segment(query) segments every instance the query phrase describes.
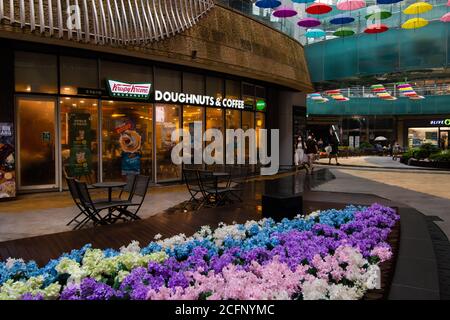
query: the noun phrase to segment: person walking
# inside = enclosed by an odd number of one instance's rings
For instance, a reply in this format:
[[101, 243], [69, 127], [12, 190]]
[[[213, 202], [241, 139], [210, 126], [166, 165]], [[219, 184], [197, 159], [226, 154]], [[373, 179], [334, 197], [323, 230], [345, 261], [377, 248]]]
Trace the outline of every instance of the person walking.
[[398, 159], [401, 152], [401, 148], [399, 143], [396, 141], [393, 147], [393, 160], [396, 161], [398, 160], [396, 159]]
[[305, 161], [304, 162], [305, 154], [305, 144], [301, 135], [299, 135], [297, 139], [297, 142], [295, 152], [295, 157], [294, 161], [295, 163], [296, 169], [300, 166], [304, 165]]
[[306, 142], [306, 152], [308, 159], [308, 163], [310, 172], [312, 175], [314, 168], [314, 164], [316, 156], [318, 152], [318, 146], [313, 134], [310, 134]]
[[337, 138], [334, 134], [331, 134], [329, 140], [329, 145], [331, 148], [329, 155], [329, 165], [331, 165], [331, 162], [332, 158], [335, 158], [336, 162], [336, 166], [337, 164], [339, 167], [340, 164], [338, 160], [339, 144], [339, 142]]

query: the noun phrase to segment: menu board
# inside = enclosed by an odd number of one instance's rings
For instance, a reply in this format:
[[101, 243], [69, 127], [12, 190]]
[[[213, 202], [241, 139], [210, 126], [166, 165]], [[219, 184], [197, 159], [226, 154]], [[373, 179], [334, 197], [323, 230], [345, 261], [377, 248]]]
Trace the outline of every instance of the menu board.
[[16, 195], [15, 168], [15, 149], [14, 138], [13, 123], [0, 123], [0, 200], [3, 199], [14, 198]]
[[69, 143], [70, 149], [69, 172], [72, 177], [78, 177], [89, 176], [92, 171], [92, 152], [91, 148], [92, 140], [91, 117], [90, 114], [84, 113], [69, 113]]

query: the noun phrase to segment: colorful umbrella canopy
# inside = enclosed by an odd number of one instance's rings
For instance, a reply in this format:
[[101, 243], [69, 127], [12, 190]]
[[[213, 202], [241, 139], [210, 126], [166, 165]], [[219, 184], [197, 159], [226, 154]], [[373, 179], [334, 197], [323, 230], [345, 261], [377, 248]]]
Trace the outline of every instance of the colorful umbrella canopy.
[[450, 12], [448, 13], [447, 13], [439, 19], [441, 20], [439, 21], [446, 22], [450, 22]]
[[347, 24], [353, 22], [355, 19], [353, 17], [344, 15], [343, 14], [339, 14], [339, 15], [334, 16], [330, 21], [331, 24], [340, 25]]
[[412, 4], [406, 8], [403, 12], [404, 12], [404, 14], [414, 15], [415, 14], [420, 14], [425, 13], [431, 10], [432, 10], [433, 6], [431, 4], [424, 2], [418, 2], [413, 4]]
[[329, 101], [330, 100], [324, 97], [319, 93], [313, 93], [308, 95], [308, 98], [316, 102], [321, 103], [325, 103]]
[[303, 18], [305, 19], [301, 19], [297, 24], [302, 27], [309, 28], [318, 26], [321, 24], [320, 20], [319, 20], [315, 18]]
[[260, 8], [275, 8], [281, 5], [281, 1], [277, 0], [260, 0], [256, 1], [255, 5]]
[[309, 38], [320, 38], [325, 36], [326, 34], [326, 32], [321, 29], [309, 29], [305, 34], [306, 37]]
[[397, 3], [402, 1], [404, 0], [377, 0], [377, 4], [392, 4]]
[[311, 3], [315, 1], [316, 0], [292, 0], [292, 2], [297, 3]]
[[339, 37], [344, 37], [351, 36], [355, 34], [355, 31], [349, 28], [342, 27], [340, 28], [339, 28], [332, 34]]
[[388, 31], [389, 29], [386, 25], [382, 24], [375, 24], [367, 27], [364, 31], [365, 33], [369, 34], [373, 34], [382, 33]]
[[384, 85], [379, 84], [377, 85], [372, 85], [371, 88], [372, 92], [377, 95], [380, 99], [385, 100], [397, 100], [397, 98], [392, 96], [390, 93], [388, 93], [384, 86]]
[[297, 15], [297, 11], [292, 8], [287, 7], [283, 7], [274, 11], [273, 14], [275, 17], [282, 18], [287, 18], [292, 17]]
[[343, 101], [349, 101], [350, 99], [346, 97], [342, 94], [340, 89], [336, 89], [334, 90], [330, 90], [326, 91], [326, 94], [330, 96], [333, 100], [342, 102]]
[[397, 88], [402, 95], [411, 99], [416, 100], [420, 99], [424, 99], [424, 97], [417, 94], [415, 90], [413, 88], [409, 83], [399, 83], [398, 85], [397, 83]]
[[364, 17], [367, 19], [376, 18], [381, 19], [383, 20], [388, 18], [392, 16], [392, 13], [388, 11], [381, 10], [381, 11], [376, 12], [369, 14]]
[[366, 2], [363, 0], [339, 0], [336, 5], [339, 10], [348, 11], [350, 11], [360, 9], [366, 6]]
[[416, 29], [424, 27], [429, 24], [428, 20], [421, 18], [413, 18], [406, 21], [406, 22], [402, 24], [402, 28], [405, 29]]
[[332, 11], [332, 7], [326, 4], [320, 3], [314, 3], [308, 7], [305, 11], [310, 14], [320, 15], [321, 14], [325, 14], [331, 11]]

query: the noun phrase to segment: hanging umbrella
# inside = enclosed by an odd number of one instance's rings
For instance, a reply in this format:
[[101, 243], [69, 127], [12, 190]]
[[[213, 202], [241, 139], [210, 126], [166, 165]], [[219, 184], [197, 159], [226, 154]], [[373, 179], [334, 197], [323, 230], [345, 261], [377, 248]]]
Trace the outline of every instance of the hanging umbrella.
[[329, 13], [331, 10], [332, 12], [332, 7], [326, 4], [320, 3], [313, 3], [313, 4], [308, 7], [307, 7], [305, 11], [310, 14], [314, 14], [317, 15]]
[[292, 17], [297, 15], [297, 11], [291, 8], [287, 7], [282, 7], [282, 8], [275, 10], [273, 13], [274, 16], [280, 18], [287, 18]]
[[292, 2], [297, 3], [311, 3], [315, 1], [316, 0], [292, 0]]
[[387, 4], [394, 4], [402, 1], [404, 0], [377, 0], [377, 4], [382, 4], [380, 5]]
[[367, 15], [365, 17], [367, 20], [373, 18], [377, 18], [383, 20], [391, 17], [392, 15], [392, 13], [388, 11], [385, 11], [381, 10]]
[[365, 33], [369, 34], [373, 34], [382, 33], [388, 31], [389, 29], [386, 25], [382, 24], [375, 24], [367, 27], [364, 31]]
[[321, 38], [325, 36], [327, 34], [321, 29], [309, 29], [305, 34], [306, 37], [308, 38], [312, 38], [316, 39], [317, 38]]
[[450, 12], [448, 13], [447, 13], [439, 19], [441, 20], [439, 21], [446, 22], [450, 22]]
[[388, 141], [388, 140], [387, 138], [383, 136], [380, 136], [378, 137], [373, 141], [378, 142]]
[[402, 24], [402, 28], [405, 29], [416, 29], [424, 27], [429, 24], [428, 20], [421, 18], [413, 18], [406, 21], [406, 22]]
[[344, 11], [350, 11], [360, 9], [366, 6], [366, 2], [363, 0], [339, 0], [336, 5], [337, 9]]
[[349, 28], [342, 27], [338, 29], [332, 34], [339, 37], [344, 37], [351, 36], [355, 34], [355, 31]]
[[403, 12], [405, 14], [412, 15], [425, 13], [431, 10], [432, 10], [433, 6], [431, 4], [424, 2], [419, 2], [412, 4], [406, 8]]
[[259, 0], [257, 1], [256, 1], [255, 5], [260, 8], [263, 8], [267, 9], [271, 8], [275, 8], [281, 5], [281, 1], [277, 0]]
[[320, 20], [319, 20], [315, 18], [303, 18], [305, 19], [301, 19], [297, 24], [299, 26], [307, 28], [310, 28], [318, 26], [321, 24]]
[[341, 14], [334, 16], [330, 21], [331, 24], [340, 25], [347, 24], [353, 22], [355, 19], [353, 17]]

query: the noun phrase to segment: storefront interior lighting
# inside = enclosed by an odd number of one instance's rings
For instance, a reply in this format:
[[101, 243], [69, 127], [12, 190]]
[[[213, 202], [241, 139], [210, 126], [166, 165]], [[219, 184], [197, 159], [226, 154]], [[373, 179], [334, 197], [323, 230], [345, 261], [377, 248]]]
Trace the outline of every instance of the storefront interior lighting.
[[112, 117], [115, 118], [126, 117], [126, 114], [112, 114]]

